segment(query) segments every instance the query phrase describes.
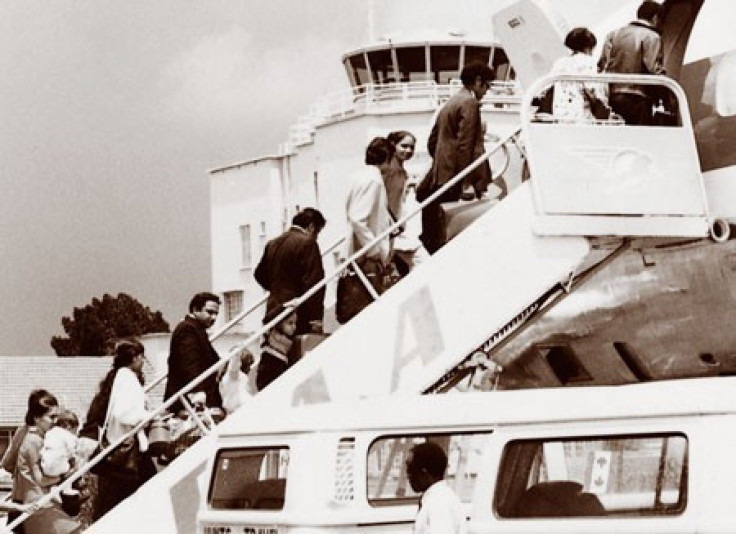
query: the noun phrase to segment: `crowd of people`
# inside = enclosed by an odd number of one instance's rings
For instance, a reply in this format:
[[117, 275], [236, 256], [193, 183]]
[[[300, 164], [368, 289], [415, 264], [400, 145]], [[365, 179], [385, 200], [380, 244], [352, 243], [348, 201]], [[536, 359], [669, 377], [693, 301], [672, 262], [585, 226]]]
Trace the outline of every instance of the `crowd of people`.
[[[290, 229], [268, 242], [253, 276], [269, 294], [263, 324], [282, 318], [264, 334], [258, 357], [241, 345], [229, 353], [227, 366], [203, 379], [198, 377], [221, 361], [207, 334], [219, 314], [220, 297], [207, 291], [192, 296], [188, 312], [171, 335], [165, 402], [195, 380], [199, 380], [187, 396], [193, 407], [204, 409], [216, 420], [238, 409], [252, 395], [268, 386], [299, 359], [298, 336], [323, 336], [324, 287], [305, 299], [300, 298], [325, 277], [317, 238], [328, 222], [318, 209], [304, 208], [293, 217]], [[24, 512], [33, 512], [18, 530], [31, 534], [80, 532], [83, 523], [75, 517], [88, 494], [83, 478], [60, 497], [39, 508], [36, 503], [77, 470], [97, 450], [126, 436], [152, 414], [144, 389], [144, 346], [136, 340], [122, 340], [116, 345], [111, 369], [99, 384], [81, 429], [78, 416], [61, 408], [53, 394], [40, 388], [29, 393], [25, 424], [17, 430], [1, 464], [13, 475], [12, 501], [1, 504], [12, 518]], [[403, 277], [446, 243], [442, 228], [441, 203], [482, 198], [491, 182], [491, 170], [487, 160], [424, 207], [422, 214], [423, 234], [418, 238], [406, 235], [401, 227], [389, 234], [388, 229], [404, 215], [409, 181], [404, 165], [414, 154], [418, 137], [404, 129], [371, 139], [365, 150], [364, 167], [355, 171], [348, 189], [345, 210], [349, 232], [345, 252], [346, 257], [371, 245], [356, 263], [380, 294], [387, 286], [386, 277]], [[430, 170], [416, 188], [417, 201], [424, 201], [484, 154], [480, 104], [495, 75], [486, 64], [466, 64], [460, 75], [463, 88], [440, 109], [426, 145], [433, 161]], [[564, 40], [571, 54], [556, 61], [552, 72], [586, 74], [601, 72], [662, 74], [662, 45], [656, 29], [660, 4], [647, 0], [640, 5], [636, 21], [608, 35], [599, 61], [592, 57], [597, 37], [587, 28], [574, 28]], [[100, 463], [92, 506], [92, 520], [100, 517], [130, 495], [172, 457], [151, 454], [147, 433], [142, 429], [116, 449], [115, 460]], [[591, 116], [591, 101], [603, 98], [629, 124], [647, 124], [651, 119], [651, 94], [639, 84], [615, 84], [607, 91], [596, 85], [562, 81], [555, 86], [553, 114], [572, 119]], [[461, 532], [462, 522], [457, 520], [457, 504], [440, 482], [447, 462], [442, 449], [429, 443], [415, 448], [408, 469], [409, 479], [427, 505], [419, 512], [417, 532], [436, 532], [429, 525], [442, 524], [445, 532]], [[178, 398], [169, 405], [170, 419], [184, 421], [192, 416]]]

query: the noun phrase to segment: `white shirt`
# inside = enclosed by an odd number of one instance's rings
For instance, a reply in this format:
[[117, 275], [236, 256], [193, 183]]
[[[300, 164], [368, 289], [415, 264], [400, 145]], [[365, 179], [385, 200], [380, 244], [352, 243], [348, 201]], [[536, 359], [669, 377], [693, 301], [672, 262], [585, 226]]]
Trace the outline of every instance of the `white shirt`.
[[41, 468], [44, 474], [50, 477], [63, 475], [68, 472], [71, 467], [70, 461], [75, 454], [77, 446], [78, 437], [73, 433], [65, 428], [57, 427], [53, 427], [48, 430], [44, 436], [44, 440], [43, 447], [41, 451]]
[[[107, 438], [111, 443], [118, 439], [147, 417], [145, 392], [136, 375], [128, 367], [121, 367], [117, 372], [113, 384], [108, 408], [109, 416], [106, 429]], [[137, 435], [141, 450], [147, 450], [148, 442], [145, 433], [142, 429]]]
[[[351, 255], [390, 227], [392, 223], [388, 208], [388, 203], [386, 191], [380, 171], [376, 166], [367, 166], [354, 175], [346, 200], [346, 210], [349, 227], [352, 233], [352, 238], [347, 240], [347, 256]], [[385, 264], [390, 257], [391, 247], [390, 238], [387, 236], [367, 251], [367, 257], [380, 257]]]
[[425, 491], [420, 500], [420, 508], [415, 519], [414, 534], [465, 534], [467, 530], [467, 521], [460, 500], [444, 480], [440, 480]]
[[[576, 121], [582, 119], [592, 119], [593, 115], [590, 111], [590, 107], [583, 95], [582, 88], [585, 87], [592, 90], [598, 98], [605, 99], [605, 91], [600, 84], [568, 81], [554, 83], [553, 115], [556, 119]], [[576, 53], [571, 55], [562, 57], [556, 60], [551, 70], [552, 74], [580, 74], [585, 75], [597, 73], [597, 67], [595, 59], [590, 55], [583, 53]]]
[[241, 370], [241, 355], [240, 351], [236, 351], [231, 355], [226, 372], [220, 379], [219, 388], [222, 399], [222, 406], [228, 414], [233, 413], [253, 395], [250, 386], [249, 376]]

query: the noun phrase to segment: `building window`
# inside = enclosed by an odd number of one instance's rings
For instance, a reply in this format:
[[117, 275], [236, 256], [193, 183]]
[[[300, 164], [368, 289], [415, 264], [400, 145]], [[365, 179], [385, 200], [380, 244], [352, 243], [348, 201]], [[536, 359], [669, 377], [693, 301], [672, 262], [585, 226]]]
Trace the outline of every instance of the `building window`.
[[12, 439], [12, 436], [16, 428], [0, 428], [0, 458], [4, 454], [10, 443]]
[[251, 231], [250, 224], [239, 226], [241, 243], [242, 265], [243, 268], [250, 268], [252, 263]]
[[224, 293], [224, 299], [225, 319], [227, 323], [236, 317], [243, 310], [244, 292], [242, 291], [230, 291]]
[[260, 231], [259, 240], [260, 250], [265, 250], [265, 247], [267, 243], [267, 231], [266, 222], [261, 220], [260, 225]]

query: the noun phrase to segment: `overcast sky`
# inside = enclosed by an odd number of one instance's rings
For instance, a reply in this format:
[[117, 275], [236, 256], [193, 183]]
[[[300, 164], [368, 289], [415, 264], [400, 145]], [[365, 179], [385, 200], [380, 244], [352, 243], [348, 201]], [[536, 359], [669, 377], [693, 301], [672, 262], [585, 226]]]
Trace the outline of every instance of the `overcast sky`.
[[[208, 169], [274, 152], [286, 138], [288, 126], [321, 94], [345, 88], [347, 81], [339, 59], [342, 53], [369, 40], [368, 6], [373, 5], [375, 35], [405, 27], [461, 28], [489, 32], [492, 0], [209, 0], [95, 0], [5, 0], [0, 5], [0, 169], [3, 193], [0, 197], [0, 295], [8, 313], [0, 327], [0, 354], [51, 354], [50, 336], [63, 334], [59, 319], [105, 293], [127, 292], [154, 309], [160, 309], [172, 326], [183, 316], [192, 293], [210, 288]], [[619, 0], [559, 0], [554, 2], [572, 24], [592, 24], [592, 14], [612, 9]]]

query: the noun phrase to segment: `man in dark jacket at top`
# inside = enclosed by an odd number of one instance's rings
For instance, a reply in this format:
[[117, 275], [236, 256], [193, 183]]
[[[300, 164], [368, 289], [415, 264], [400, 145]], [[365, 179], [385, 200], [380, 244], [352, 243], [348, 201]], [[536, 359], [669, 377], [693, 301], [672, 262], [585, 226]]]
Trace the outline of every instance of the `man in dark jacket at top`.
[[[221, 359], [210, 343], [207, 329], [213, 325], [219, 312], [220, 300], [218, 296], [207, 292], [197, 293], [191, 300], [188, 314], [176, 327], [171, 337], [168, 361], [168, 377], [165, 391], [164, 400], [168, 399], [210, 367]], [[190, 392], [197, 403], [203, 403], [207, 406], [220, 408], [223, 404], [214, 373]], [[170, 411], [175, 414], [184, 409], [183, 405], [178, 401], [170, 406]]]
[[[662, 41], [657, 26], [661, 7], [656, 1], [644, 0], [637, 11], [637, 19], [626, 26], [608, 33], [598, 65], [599, 69], [604, 72], [627, 74], [664, 74]], [[652, 87], [633, 84], [611, 84], [609, 102], [613, 111], [620, 115], [627, 124], [636, 125], [652, 124]]]
[[[463, 68], [460, 74], [463, 88], [447, 101], [438, 114], [427, 143], [429, 155], [434, 159], [429, 173], [433, 192], [456, 176], [485, 152], [483, 127], [480, 110], [481, 102], [494, 78], [494, 71], [484, 63], [471, 63]], [[449, 189], [435, 201], [424, 208], [422, 215], [423, 232], [421, 239], [428, 252], [434, 253], [445, 243], [441, 203], [479, 198], [485, 193], [492, 178], [490, 166], [486, 160], [463, 180]]]
[[[324, 278], [323, 262], [317, 241], [318, 235], [326, 223], [324, 216], [315, 208], [304, 208], [293, 217], [291, 228], [278, 237], [268, 242], [261, 259], [254, 273], [255, 280], [266, 290], [270, 292], [267, 304], [267, 310], [272, 310], [303, 294]], [[310, 333], [322, 333], [323, 325], [324, 301], [325, 291], [323, 287], [297, 309], [297, 325], [295, 335]]]

